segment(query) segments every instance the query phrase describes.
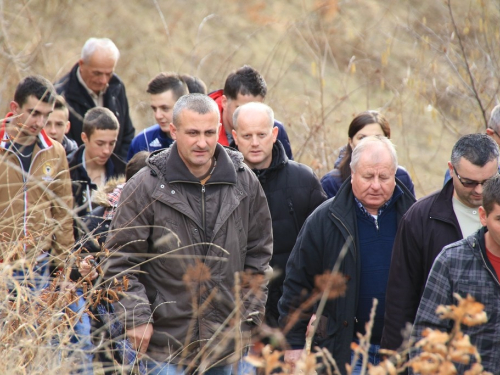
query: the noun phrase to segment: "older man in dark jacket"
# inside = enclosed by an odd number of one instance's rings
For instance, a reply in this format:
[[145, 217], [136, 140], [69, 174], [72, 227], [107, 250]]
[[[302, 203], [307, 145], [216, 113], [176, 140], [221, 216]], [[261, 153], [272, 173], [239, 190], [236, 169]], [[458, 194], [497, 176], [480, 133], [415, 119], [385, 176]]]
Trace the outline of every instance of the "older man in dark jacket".
[[[397, 156], [392, 144], [387, 138], [367, 137], [360, 142], [353, 152], [351, 165], [352, 173], [351, 180], [344, 183], [335, 198], [326, 201], [307, 219], [300, 233], [287, 265], [287, 274], [284, 285], [283, 295], [279, 302], [280, 324], [286, 324], [292, 311], [300, 306], [302, 299], [310, 297], [316, 286], [314, 277], [333, 270], [336, 263], [347, 280], [347, 290], [344, 297], [328, 301], [323, 311], [318, 311], [319, 319], [318, 327], [325, 327], [316, 337], [317, 344], [328, 349], [332, 354], [342, 373], [346, 373], [345, 364], [351, 360], [350, 343], [356, 339], [356, 333], [365, 334], [365, 325], [369, 320], [373, 297], [379, 300], [371, 337], [370, 362], [375, 363], [379, 360], [377, 354], [382, 330], [385, 304], [385, 292], [393, 242], [399, 221], [415, 200], [409, 191], [395, 176], [397, 165]], [[305, 336], [311, 310], [307, 316], [301, 316], [288, 333], [287, 338], [293, 350], [285, 353], [285, 361], [296, 362], [305, 343]], [[339, 257], [345, 244], [349, 246], [344, 257]]]
[[115, 152], [122, 160], [126, 160], [128, 149], [134, 136], [135, 132], [129, 113], [129, 107], [124, 84], [114, 72], [115, 67], [119, 57], [119, 52], [115, 44], [109, 39], [90, 38], [85, 44], [82, 50], [81, 58], [78, 63], [74, 65], [71, 71], [57, 82], [55, 86], [58, 93], [64, 96], [69, 107], [71, 127], [68, 134], [70, 138], [76, 141], [79, 147], [83, 142], [81, 137], [84, 114], [93, 107], [106, 107], [114, 113], [120, 123], [118, 138], [116, 143]]
[[180, 98], [175, 105], [170, 132], [176, 142], [168, 149], [155, 151], [147, 161], [148, 167], [144, 168], [128, 181], [123, 190], [106, 246], [118, 251], [109, 261], [105, 277], [111, 280], [126, 273], [130, 279], [130, 286], [127, 294], [116, 307], [122, 312], [128, 335], [135, 347], [148, 355], [148, 372], [153, 374], [177, 373], [177, 365], [189, 372], [195, 368], [202, 374], [229, 374], [232, 367], [230, 363], [238, 358], [234, 341], [241, 333], [262, 322], [267, 295], [267, 286], [258, 282], [258, 275], [267, 273], [272, 252], [272, 231], [270, 214], [264, 193], [254, 173], [244, 164], [242, 155], [238, 152], [224, 149], [217, 141], [220, 124], [219, 111], [214, 101], [203, 94], [190, 94]]
[[264, 190], [269, 205], [273, 226], [273, 255], [271, 263], [275, 276], [270, 283], [268, 300], [266, 306], [266, 321], [269, 326], [277, 327], [279, 315], [277, 306], [283, 290], [286, 264], [301, 228], [306, 219], [320, 204], [326, 200], [326, 196], [317, 177], [309, 167], [303, 164], [289, 160], [281, 143], [277, 138], [278, 128], [274, 126], [274, 112], [269, 106], [258, 102], [251, 102], [237, 108], [233, 116], [233, 137], [238, 149], [243, 155], [246, 163], [256, 174]]

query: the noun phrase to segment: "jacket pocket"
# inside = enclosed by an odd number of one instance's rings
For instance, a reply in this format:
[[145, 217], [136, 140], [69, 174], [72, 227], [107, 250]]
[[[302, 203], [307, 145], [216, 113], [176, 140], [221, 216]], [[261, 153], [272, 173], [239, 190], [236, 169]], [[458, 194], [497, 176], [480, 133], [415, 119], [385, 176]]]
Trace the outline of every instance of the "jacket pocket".
[[318, 346], [324, 347], [327, 342], [333, 338], [336, 334], [339, 328], [337, 322], [333, 317], [329, 316], [322, 315], [320, 316], [314, 339], [314, 341]]

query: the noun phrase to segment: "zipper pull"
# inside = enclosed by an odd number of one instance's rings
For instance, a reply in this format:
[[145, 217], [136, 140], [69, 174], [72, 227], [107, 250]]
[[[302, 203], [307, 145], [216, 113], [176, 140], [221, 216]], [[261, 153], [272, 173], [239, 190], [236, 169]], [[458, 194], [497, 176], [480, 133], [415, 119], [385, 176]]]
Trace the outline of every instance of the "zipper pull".
[[205, 185], [202, 185], [202, 193], [205, 193]]

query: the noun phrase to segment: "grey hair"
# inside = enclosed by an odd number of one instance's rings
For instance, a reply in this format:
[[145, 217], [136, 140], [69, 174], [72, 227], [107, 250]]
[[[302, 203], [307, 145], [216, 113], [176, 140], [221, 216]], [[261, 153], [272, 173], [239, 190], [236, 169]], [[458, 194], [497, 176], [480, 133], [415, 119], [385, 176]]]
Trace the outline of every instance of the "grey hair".
[[459, 165], [461, 158], [464, 158], [476, 166], [482, 167], [487, 163], [493, 160], [498, 160], [499, 156], [499, 149], [497, 144], [493, 138], [485, 134], [470, 134], [461, 137], [454, 146], [451, 155], [451, 163], [455, 168]]
[[267, 114], [269, 120], [269, 124], [271, 128], [274, 126], [274, 112], [271, 107], [263, 103], [259, 102], [250, 102], [241, 106], [236, 109], [233, 115], [233, 127], [236, 131], [237, 127], [237, 123], [240, 112], [244, 110], [248, 110], [254, 112], [261, 112]]
[[350, 167], [353, 173], [355, 172], [361, 156], [365, 150], [369, 148], [373, 145], [382, 145], [389, 151], [393, 164], [393, 168], [395, 172], [398, 165], [398, 160], [397, 155], [394, 144], [387, 137], [381, 136], [369, 136], [362, 139], [357, 145], [354, 149], [351, 156], [351, 160]]
[[491, 112], [490, 117], [488, 124], [488, 127], [496, 132], [500, 132], [500, 105], [498, 105], [493, 108]]
[[199, 114], [216, 113], [218, 119], [218, 123], [220, 123], [220, 112], [218, 107], [216, 103], [213, 99], [206, 95], [197, 93], [182, 95], [177, 101], [174, 106], [173, 111], [173, 124], [178, 128], [181, 124], [180, 116], [183, 110], [189, 110]]
[[81, 54], [81, 58], [83, 62], [88, 63], [96, 50], [99, 49], [105, 50], [111, 53], [116, 62], [120, 58], [120, 53], [117, 47], [111, 39], [107, 38], [89, 38], [85, 43], [82, 49]]

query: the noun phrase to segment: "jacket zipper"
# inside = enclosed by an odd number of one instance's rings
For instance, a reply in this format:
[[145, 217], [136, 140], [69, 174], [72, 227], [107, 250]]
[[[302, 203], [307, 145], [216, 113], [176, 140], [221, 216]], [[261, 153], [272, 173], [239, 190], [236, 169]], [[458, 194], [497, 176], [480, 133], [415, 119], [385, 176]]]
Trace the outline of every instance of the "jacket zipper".
[[290, 215], [293, 217], [296, 230], [297, 235], [298, 234], [300, 230], [295, 213], [294, 209], [293, 204], [290, 198], [288, 198], [288, 202], [289, 210]]
[[202, 223], [205, 240], [205, 242], [207, 238], [206, 237], [206, 218], [205, 195], [205, 185], [202, 185], [202, 190], [201, 188], [202, 196]]

